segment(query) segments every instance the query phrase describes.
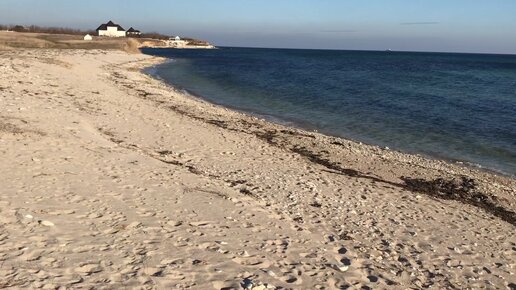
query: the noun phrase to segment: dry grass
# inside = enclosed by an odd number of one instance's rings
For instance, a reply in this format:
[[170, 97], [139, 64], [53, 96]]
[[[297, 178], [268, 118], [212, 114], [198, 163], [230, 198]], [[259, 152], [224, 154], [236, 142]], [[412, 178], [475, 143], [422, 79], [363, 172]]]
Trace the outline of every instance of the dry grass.
[[129, 38], [127, 38], [125, 43], [123, 47], [123, 50], [127, 52], [133, 54], [137, 54], [141, 52], [139, 50], [140, 42], [135, 39]]
[[29, 48], [40, 48], [71, 49], [93, 49], [116, 50], [120, 50], [132, 53], [140, 53], [138, 49], [141, 45], [139, 40], [128, 38], [105, 38], [95, 37], [93, 41], [84, 41], [83, 36], [77, 35], [48, 34], [34, 33], [1, 32], [0, 32], [0, 49]]

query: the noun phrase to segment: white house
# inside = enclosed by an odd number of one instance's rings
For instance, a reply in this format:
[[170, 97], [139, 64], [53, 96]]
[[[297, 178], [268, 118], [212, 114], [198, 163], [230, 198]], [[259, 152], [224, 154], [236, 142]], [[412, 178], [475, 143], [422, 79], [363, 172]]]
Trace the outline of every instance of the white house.
[[166, 41], [167, 46], [169, 47], [180, 48], [184, 48], [187, 46], [188, 42], [184, 40], [183, 40], [178, 36], [174, 37], [176, 38], [170, 38], [170, 39]]
[[88, 34], [84, 36], [84, 40], [86, 41], [90, 41], [93, 40], [92, 36], [89, 34]]
[[108, 22], [108, 23], [100, 25], [96, 30], [98, 34], [98, 36], [117, 37], [126, 37], [126, 33], [125, 29], [120, 26], [121, 25], [116, 24], [111, 21]]

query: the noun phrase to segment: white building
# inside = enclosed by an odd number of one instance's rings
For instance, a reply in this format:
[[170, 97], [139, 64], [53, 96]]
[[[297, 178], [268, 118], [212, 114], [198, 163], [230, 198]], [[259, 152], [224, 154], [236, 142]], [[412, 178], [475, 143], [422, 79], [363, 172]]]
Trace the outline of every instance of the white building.
[[174, 37], [176, 38], [170, 38], [170, 39], [166, 41], [167, 46], [169, 47], [180, 48], [184, 48], [187, 46], [188, 42], [184, 40], [183, 40], [178, 36]]
[[111, 21], [108, 22], [108, 23], [100, 25], [97, 29], [98, 36], [117, 37], [126, 37], [126, 33], [125, 29], [120, 26], [121, 25], [116, 24]]
[[88, 34], [84, 36], [84, 40], [86, 41], [90, 41], [94, 39], [93, 38], [90, 34]]

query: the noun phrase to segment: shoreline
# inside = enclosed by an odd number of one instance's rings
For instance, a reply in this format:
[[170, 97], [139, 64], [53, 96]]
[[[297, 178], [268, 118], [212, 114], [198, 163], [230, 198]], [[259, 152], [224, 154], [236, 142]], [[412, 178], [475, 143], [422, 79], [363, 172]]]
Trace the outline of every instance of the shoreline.
[[[275, 124], [283, 126], [308, 132], [320, 133], [326, 136], [342, 139], [346, 141], [350, 141], [354, 143], [381, 148], [385, 148], [385, 145], [367, 142], [350, 137], [336, 134], [323, 130], [318, 129], [314, 126], [309, 124], [303, 125], [301, 120], [287, 120], [280, 117], [258, 113], [234, 106], [221, 104], [204, 97], [176, 84], [169, 83], [158, 75], [156, 71], [150, 71], [161, 65], [174, 62], [174, 59], [164, 57], [163, 61], [151, 66], [141, 68], [141, 72], [163, 83], [175, 91], [179, 91], [195, 99], [210, 103], [210, 104], [231, 110]], [[488, 167], [470, 161], [457, 158], [448, 158], [434, 154], [422, 152], [412, 152], [401, 149], [388, 147], [388, 150], [402, 154], [406, 154], [436, 161], [442, 161], [454, 166], [463, 167], [471, 170], [475, 170], [508, 178], [515, 179], [516, 175], [504, 171], [500, 169]], [[155, 57], [159, 59], [163, 57]]]
[[[169, 58], [151, 56], [157, 63], [151, 65], [137, 66], [141, 73], [159, 82], [160, 85], [200, 104], [207, 105], [217, 111], [229, 111], [236, 116], [236, 119], [244, 120], [245, 123], [256, 121], [255, 126], [267, 128], [265, 134], [269, 134], [268, 129], [283, 132], [288, 132], [287, 135], [300, 136], [318, 139], [325, 143], [331, 140], [332, 144], [344, 144], [359, 147], [358, 152], [376, 153], [387, 154], [399, 159], [409, 160], [409, 164], [413, 165], [417, 162], [423, 163], [418, 166], [428, 170], [439, 171], [441, 173], [434, 175], [435, 180], [419, 180], [421, 176], [409, 176], [413, 180], [422, 181], [422, 191], [418, 191], [417, 186], [409, 191], [423, 193], [428, 189], [435, 192], [427, 192], [425, 193], [438, 198], [448, 199], [454, 193], [439, 193], [443, 188], [436, 188], [435, 181], [448, 178], [450, 184], [461, 178], [469, 178], [473, 180], [507, 180], [509, 184], [516, 181], [514, 177], [507, 174], [503, 174], [465, 162], [454, 162], [441, 158], [428, 157], [423, 154], [416, 154], [390, 149], [383, 148], [377, 145], [369, 144], [346, 138], [308, 130], [289, 125], [272, 122], [266, 118], [262, 118], [251, 113], [215, 103], [166, 82], [160, 78], [144, 72], [144, 70], [168, 62]], [[300, 153], [297, 149], [297, 143], [291, 151], [308, 158], [311, 162], [321, 164], [329, 169], [336, 169], [336, 171], [351, 172], [349, 176], [361, 176], [367, 178], [369, 177], [352, 166], [348, 168], [340, 168], [336, 165], [341, 162], [335, 162], [326, 156], [319, 158], [321, 152], [328, 153], [327, 149], [323, 144], [322, 149], [314, 145], [311, 152]], [[217, 120], [213, 121], [186, 111], [177, 110], [176, 112], [194, 119], [203, 121], [224, 129], [229, 129], [225, 121]], [[482, 199], [498, 199], [496, 193], [485, 184], [480, 183], [486, 193]], [[406, 184], [398, 184], [392, 176], [388, 178], [375, 180], [406, 189]], [[511, 224], [516, 225], [516, 211], [509, 210], [508, 215]], [[265, 136], [251, 132], [260, 138], [264, 138], [268, 143], [274, 145], [274, 136]], [[289, 145], [281, 144], [282, 150]], [[408, 177], [402, 175], [397, 177], [402, 179]], [[235, 130], [242, 132], [241, 127]], [[511, 197], [516, 201], [516, 195]], [[372, 175], [378, 176], [374, 171]], [[303, 151], [306, 147], [301, 147]], [[513, 204], [512, 200], [509, 204]]]
[[144, 67], [155, 65], [164, 59], [115, 51], [53, 50], [27, 50], [0, 52], [0, 100], [6, 105], [0, 117], [0, 148], [5, 162], [0, 163], [0, 175], [4, 180], [0, 202], [0, 256], [2, 263], [0, 286], [10, 288], [81, 288], [216, 289], [320, 289], [365, 288], [398, 289], [434, 287], [441, 289], [511, 288], [515, 285], [515, 241], [516, 180], [450, 164], [277, 124], [195, 98], [141, 72]]

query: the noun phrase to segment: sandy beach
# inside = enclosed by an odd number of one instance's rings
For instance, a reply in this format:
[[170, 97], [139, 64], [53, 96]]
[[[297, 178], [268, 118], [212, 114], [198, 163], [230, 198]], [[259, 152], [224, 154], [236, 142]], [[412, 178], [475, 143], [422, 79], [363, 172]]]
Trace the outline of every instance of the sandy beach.
[[275, 124], [199, 100], [146, 75], [141, 70], [165, 60], [140, 54], [98, 50], [17, 49], [0, 51], [0, 186], [0, 288], [25, 289], [456, 289], [516, 289], [516, 180], [476, 169]]

